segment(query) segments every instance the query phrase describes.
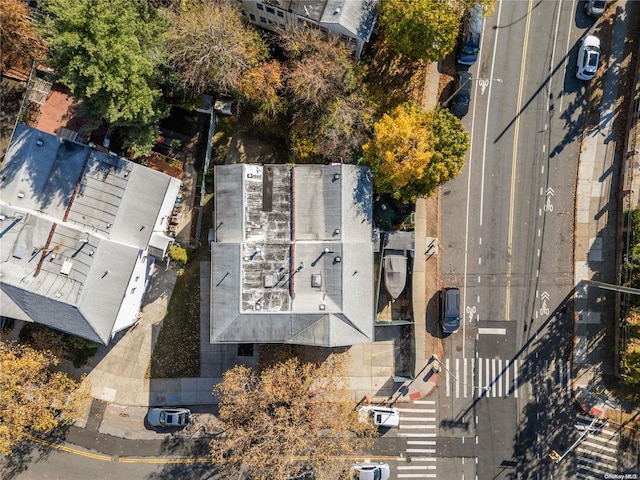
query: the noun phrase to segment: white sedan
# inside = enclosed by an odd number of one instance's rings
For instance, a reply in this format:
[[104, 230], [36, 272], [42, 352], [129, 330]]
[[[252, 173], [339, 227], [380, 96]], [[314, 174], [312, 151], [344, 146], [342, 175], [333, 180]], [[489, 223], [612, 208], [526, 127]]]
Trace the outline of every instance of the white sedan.
[[581, 80], [590, 80], [594, 78], [598, 68], [600, 53], [600, 41], [597, 37], [590, 35], [583, 38], [578, 54], [576, 77]]
[[149, 424], [155, 427], [174, 427], [183, 426], [189, 423], [191, 415], [190, 409], [185, 408], [151, 408], [148, 414], [148, 418]]
[[350, 478], [354, 480], [386, 480], [390, 479], [390, 468], [388, 464], [382, 463], [377, 464], [365, 463], [356, 464], [351, 467], [351, 471]]

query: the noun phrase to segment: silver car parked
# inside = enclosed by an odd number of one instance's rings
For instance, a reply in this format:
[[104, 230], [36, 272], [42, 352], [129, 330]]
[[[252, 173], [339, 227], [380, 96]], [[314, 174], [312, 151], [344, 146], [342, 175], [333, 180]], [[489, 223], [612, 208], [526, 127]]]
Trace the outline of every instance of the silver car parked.
[[191, 411], [186, 408], [151, 408], [147, 417], [149, 424], [155, 427], [175, 427], [187, 425], [189, 423], [191, 416]]

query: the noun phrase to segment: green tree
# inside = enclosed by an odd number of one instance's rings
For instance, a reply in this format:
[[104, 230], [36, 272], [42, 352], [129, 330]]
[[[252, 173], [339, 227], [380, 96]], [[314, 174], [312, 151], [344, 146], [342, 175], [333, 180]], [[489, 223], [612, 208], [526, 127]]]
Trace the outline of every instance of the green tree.
[[345, 385], [346, 375], [344, 355], [333, 355], [321, 364], [301, 363], [296, 358], [287, 360], [265, 369], [259, 374], [246, 366], [237, 366], [225, 373], [222, 381], [213, 391], [220, 397], [219, 418], [224, 424], [225, 437], [212, 442], [212, 454], [221, 474], [226, 478], [251, 478], [255, 480], [267, 480], [285, 478], [296, 473], [299, 465], [295, 457], [308, 457], [305, 463], [314, 469], [318, 479], [337, 479], [348, 464], [344, 458], [360, 452], [377, 433], [371, 422], [359, 422]]
[[26, 438], [30, 432], [46, 433], [63, 424], [75, 421], [80, 415], [88, 400], [89, 388], [86, 383], [81, 386], [62, 372], [53, 372], [50, 368], [57, 364], [57, 359], [47, 352], [40, 352], [28, 347], [4, 343], [0, 343], [0, 410], [1, 414], [0, 429], [0, 454], [10, 455], [16, 444]]
[[454, 7], [451, 2], [444, 0], [413, 0], [409, 2], [402, 0], [384, 0], [382, 4], [379, 17], [384, 37], [392, 49], [399, 53], [428, 62], [444, 58], [455, 46], [460, 24], [461, 12]]
[[397, 107], [389, 114], [385, 114], [374, 126], [374, 137], [363, 146], [364, 156], [362, 162], [371, 167], [374, 173], [374, 186], [379, 193], [389, 193], [395, 198], [404, 202], [414, 202], [418, 197], [431, 195], [436, 187], [444, 183], [460, 173], [465, 161], [465, 155], [470, 145], [469, 136], [459, 120], [447, 110], [440, 108], [427, 112], [413, 104], [406, 103]]
[[635, 386], [640, 385], [640, 350], [636, 350], [628, 353], [625, 356], [625, 366], [626, 370], [625, 372], [624, 383], [631, 386]]
[[203, 92], [209, 89], [213, 89], [221, 93], [236, 94], [241, 84], [244, 74], [267, 58], [268, 49], [255, 29], [243, 21], [239, 4], [228, 0], [197, 1], [193, 0], [184, 2], [169, 15], [170, 27], [167, 35], [170, 59], [181, 74], [184, 82], [198, 92]]
[[[160, 66], [165, 60], [164, 38], [166, 27], [166, 22], [160, 11], [144, 1], [116, 0], [47, 0], [45, 7], [50, 14], [44, 24], [43, 31], [49, 43], [52, 61], [59, 75], [60, 82], [68, 87], [75, 98], [79, 100], [81, 111], [99, 121], [106, 121], [116, 127], [139, 128], [151, 126], [167, 113], [160, 103], [161, 91], [157, 88]], [[131, 144], [124, 147], [137, 147]]]

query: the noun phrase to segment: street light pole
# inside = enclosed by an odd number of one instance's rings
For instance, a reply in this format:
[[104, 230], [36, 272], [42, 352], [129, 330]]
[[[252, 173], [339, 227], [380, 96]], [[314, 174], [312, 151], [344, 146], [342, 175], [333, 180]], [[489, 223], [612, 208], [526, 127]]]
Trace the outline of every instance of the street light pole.
[[504, 79], [495, 78], [491, 78], [487, 79], [483, 78], [472, 78], [460, 84], [460, 85], [451, 95], [451, 96], [441, 103], [441, 107], [447, 108], [447, 107], [449, 103], [458, 92], [470, 81], [478, 81], [483, 80], [488, 82], [490, 81], [494, 81], [498, 83], [502, 83]]

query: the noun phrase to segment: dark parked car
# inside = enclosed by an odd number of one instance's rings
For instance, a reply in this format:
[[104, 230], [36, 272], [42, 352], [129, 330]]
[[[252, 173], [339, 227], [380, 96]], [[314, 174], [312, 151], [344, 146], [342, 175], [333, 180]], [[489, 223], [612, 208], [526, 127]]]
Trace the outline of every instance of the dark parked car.
[[457, 74], [454, 87], [456, 92], [450, 107], [453, 114], [459, 118], [463, 117], [468, 113], [471, 99], [471, 92], [472, 76], [470, 72], [465, 71]]
[[443, 300], [442, 311], [441, 316], [442, 330], [444, 334], [451, 334], [457, 332], [460, 326], [460, 291], [458, 287], [445, 287], [442, 292]]

